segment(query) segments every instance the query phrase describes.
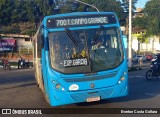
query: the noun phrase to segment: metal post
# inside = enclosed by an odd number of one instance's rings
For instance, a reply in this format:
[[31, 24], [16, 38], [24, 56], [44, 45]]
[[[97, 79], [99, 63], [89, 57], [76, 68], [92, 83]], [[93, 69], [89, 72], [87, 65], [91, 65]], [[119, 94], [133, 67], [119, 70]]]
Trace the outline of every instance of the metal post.
[[128, 67], [131, 68], [132, 66], [132, 47], [131, 43], [132, 33], [132, 0], [129, 0], [129, 35], [128, 48]]
[[89, 4], [78, 0], [74, 0], [77, 2], [87, 5], [96, 9], [97, 11], [98, 12], [99, 12], [98, 8], [96, 6], [92, 5]]
[[28, 48], [28, 55], [29, 53], [29, 46]]

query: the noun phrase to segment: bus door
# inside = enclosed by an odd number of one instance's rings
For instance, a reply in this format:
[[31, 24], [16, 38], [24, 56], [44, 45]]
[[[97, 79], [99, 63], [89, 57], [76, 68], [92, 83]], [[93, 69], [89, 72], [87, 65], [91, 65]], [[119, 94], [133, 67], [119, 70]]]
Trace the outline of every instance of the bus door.
[[36, 75], [37, 79], [36, 77], [39, 86], [42, 90], [43, 92], [44, 90], [43, 82], [42, 73], [42, 35], [39, 33], [37, 37], [37, 41], [36, 39], [37, 43], [37, 47], [36, 52], [37, 50], [36, 54], [37, 52], [36, 59]]

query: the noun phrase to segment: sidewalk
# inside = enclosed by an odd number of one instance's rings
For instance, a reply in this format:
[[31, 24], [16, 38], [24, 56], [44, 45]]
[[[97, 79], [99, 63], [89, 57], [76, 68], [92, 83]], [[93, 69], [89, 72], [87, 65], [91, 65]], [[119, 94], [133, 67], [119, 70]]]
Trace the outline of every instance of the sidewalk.
[[129, 71], [141, 70], [150, 68], [151, 62], [149, 61], [145, 61], [147, 62], [144, 62], [142, 67], [140, 67], [138, 63], [133, 63], [133, 67], [132, 68], [131, 67]]
[[[18, 67], [16, 66], [11, 66], [11, 69], [18, 69]], [[0, 65], [0, 70], [4, 68], [2, 67], [4, 66]]]

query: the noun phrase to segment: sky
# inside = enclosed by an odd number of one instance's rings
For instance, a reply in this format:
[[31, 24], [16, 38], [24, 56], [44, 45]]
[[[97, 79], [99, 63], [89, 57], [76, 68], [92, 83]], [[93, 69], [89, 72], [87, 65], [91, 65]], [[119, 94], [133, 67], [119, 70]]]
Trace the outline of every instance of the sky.
[[137, 8], [144, 8], [146, 3], [147, 2], [150, 0], [138, 0], [138, 1], [136, 5]]

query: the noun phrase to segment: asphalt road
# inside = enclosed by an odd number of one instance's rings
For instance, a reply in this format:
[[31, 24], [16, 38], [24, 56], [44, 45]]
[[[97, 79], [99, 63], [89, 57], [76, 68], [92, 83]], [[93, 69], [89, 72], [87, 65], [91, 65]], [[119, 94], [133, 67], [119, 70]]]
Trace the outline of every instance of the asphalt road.
[[[55, 107], [50, 107], [46, 102], [42, 92], [41, 91], [37, 86], [34, 77], [34, 73], [32, 69], [25, 69], [19, 70], [5, 71], [1, 69], [0, 70], [0, 108], [53, 108]], [[139, 71], [129, 72], [129, 95], [125, 97], [111, 99], [107, 100], [103, 100], [99, 102], [89, 103], [83, 103], [67, 105], [58, 107], [59, 108], [99, 108], [150, 108], [160, 108], [160, 100], [159, 102], [160, 96], [160, 79], [154, 79], [151, 81], [147, 81], [145, 78], [145, 74], [147, 70], [148, 69], [144, 69]], [[61, 117], [66, 115], [57, 115]], [[89, 116], [88, 114], [84, 116]], [[96, 116], [98, 115], [94, 115], [92, 116]], [[74, 116], [76, 115], [71, 115]]]

